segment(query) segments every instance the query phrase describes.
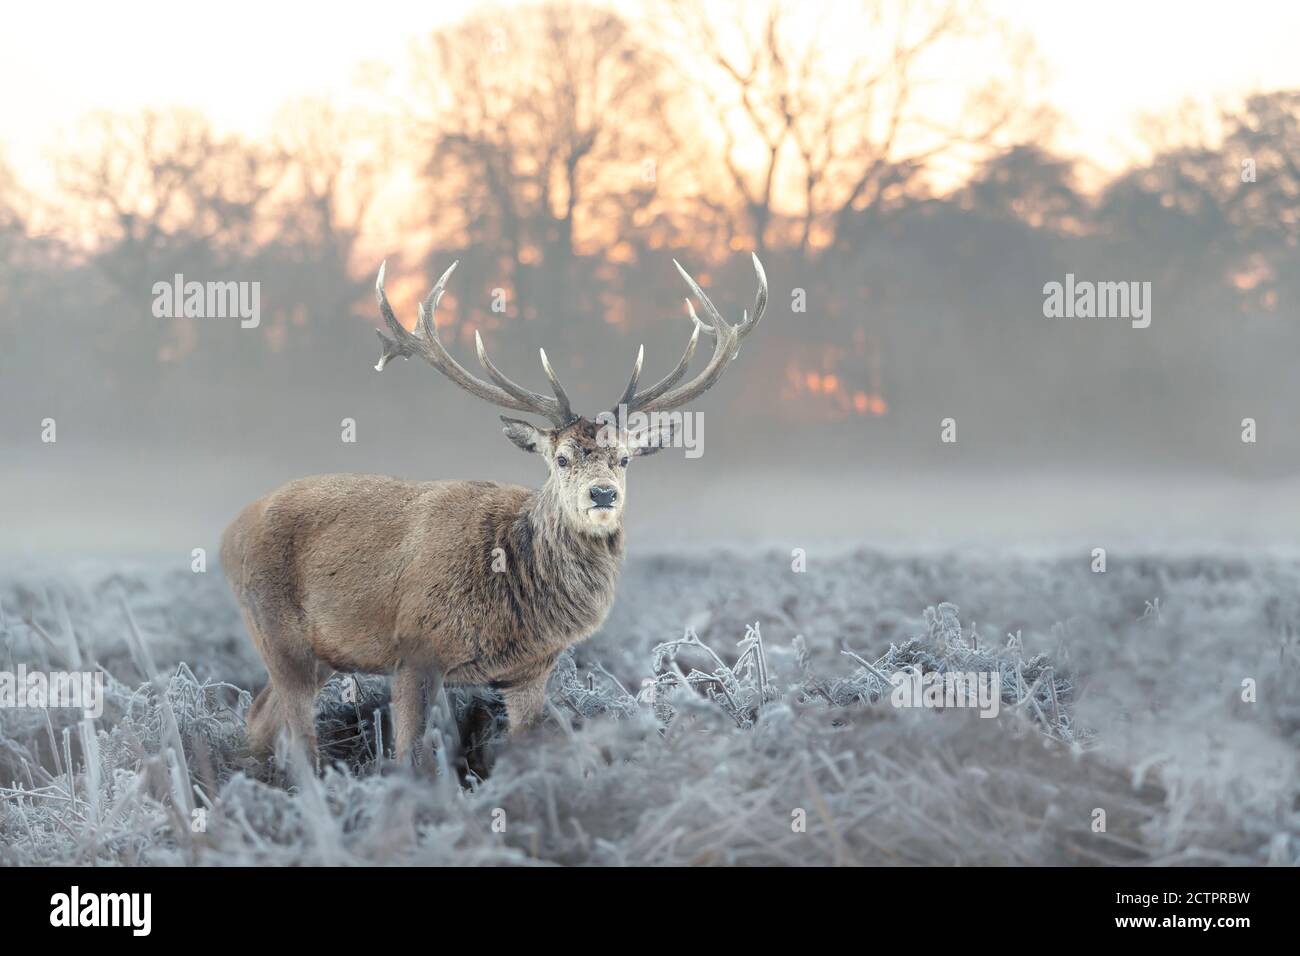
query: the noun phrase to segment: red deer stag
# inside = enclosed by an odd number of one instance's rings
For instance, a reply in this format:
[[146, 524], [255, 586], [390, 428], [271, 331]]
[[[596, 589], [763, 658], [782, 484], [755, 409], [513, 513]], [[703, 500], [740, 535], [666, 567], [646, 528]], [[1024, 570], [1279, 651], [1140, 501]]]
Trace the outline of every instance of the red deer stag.
[[[379, 308], [392, 338], [383, 335], [379, 370], [395, 357], [419, 356], [466, 391], [496, 406], [549, 419], [550, 428], [503, 416], [504, 433], [517, 447], [541, 456], [550, 471], [541, 490], [482, 481], [408, 481], [373, 475], [332, 474], [291, 481], [245, 508], [222, 536], [221, 562], [270, 677], [247, 716], [250, 750], [266, 756], [282, 731], [315, 757], [314, 706], [318, 690], [333, 672], [392, 673], [395, 746], [400, 759], [409, 756], [422, 737], [427, 707], [443, 684], [487, 684], [503, 693], [512, 734], [540, 717], [548, 677], [560, 652], [599, 629], [611, 606], [624, 547], [625, 470], [631, 458], [652, 453], [669, 442], [673, 428], [651, 413], [673, 410], [697, 398], [718, 381], [766, 310], [767, 282], [759, 260], [753, 257], [759, 287], [752, 312], [729, 324], [685, 270], [677, 266], [708, 318], [702, 321], [690, 307], [694, 329], [678, 366], [658, 383], [638, 391], [644, 349], [639, 350], [630, 381], [614, 408], [643, 413], [652, 424], [631, 434], [602, 414], [594, 421], [576, 415], [543, 350], [540, 361], [555, 397], [540, 395], [511, 381], [492, 363], [476, 333], [477, 355], [491, 382], [475, 377], [451, 356], [439, 339], [433, 315], [455, 264], [443, 274], [419, 309], [419, 322], [409, 333], [398, 321], [386, 300], [382, 266], [376, 287]], [[715, 340], [712, 355], [700, 375], [681, 385], [702, 331]]]

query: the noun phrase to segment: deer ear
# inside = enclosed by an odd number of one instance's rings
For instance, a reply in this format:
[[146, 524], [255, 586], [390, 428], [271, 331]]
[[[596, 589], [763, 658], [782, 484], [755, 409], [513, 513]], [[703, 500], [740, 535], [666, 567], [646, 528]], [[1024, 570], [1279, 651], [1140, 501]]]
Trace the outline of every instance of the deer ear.
[[675, 422], [669, 421], [662, 424], [652, 425], [630, 436], [628, 440], [631, 451], [634, 456], [640, 457], [656, 453], [664, 448], [672, 445], [675, 432]]
[[504, 424], [503, 432], [516, 446], [525, 451], [531, 453], [537, 452], [547, 433], [527, 422], [500, 416], [501, 420]]

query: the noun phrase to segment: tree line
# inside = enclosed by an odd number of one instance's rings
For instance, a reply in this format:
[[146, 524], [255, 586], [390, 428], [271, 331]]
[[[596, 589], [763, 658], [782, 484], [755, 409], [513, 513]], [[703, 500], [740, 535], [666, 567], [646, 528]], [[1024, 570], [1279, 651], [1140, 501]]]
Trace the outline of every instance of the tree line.
[[[946, 408], [961, 407], [1057, 446], [1089, 447], [1117, 415], [1130, 417], [1123, 442], [1157, 441], [1199, 414], [1220, 418], [1292, 407], [1300, 275], [1300, 91], [1261, 92], [1218, 118], [1218, 135], [1166, 147], [1094, 189], [1081, 188], [1079, 162], [1048, 149], [1052, 119], [1022, 92], [1034, 60], [1015, 33], [967, 4], [887, 2], [827, 6], [823, 17], [776, 1], [765, 4], [662, 2], [637, 21], [605, 8], [561, 1], [477, 14], [435, 33], [369, 88], [365, 104], [288, 103], [267, 141], [222, 132], [190, 110], [94, 115], [57, 163], [54, 194], [29, 196], [11, 169], [0, 166], [0, 361], [5, 395], [103, 416], [131, 413], [183, 434], [187, 419], [239, 431], [280, 400], [297, 409], [361, 380], [378, 321], [370, 291], [379, 257], [389, 255], [390, 295], [411, 322], [417, 298], [453, 258], [462, 261], [443, 311], [444, 337], [464, 351], [480, 327], [498, 363], [536, 377], [536, 346], [543, 343], [599, 400], [622, 385], [639, 342], [667, 369], [690, 333], [671, 257], [681, 260], [735, 314], [752, 299], [751, 249], [766, 263], [775, 303], [730, 401], [755, 404], [791, 435], [868, 432], [887, 446]], [[1155, 319], [1146, 331], [1049, 321], [1042, 315], [1043, 285], [1066, 276], [1152, 282]], [[233, 323], [156, 319], [148, 290], [175, 275], [260, 282], [265, 316], [255, 335]], [[1180, 447], [1201, 460], [1226, 461], [1220, 440], [1191, 434]], [[992, 65], [955, 83], [944, 64], [974, 56]], [[357, 401], [382, 407], [384, 392], [368, 389]], [[1300, 453], [1300, 441], [1287, 440], [1279, 464]]]

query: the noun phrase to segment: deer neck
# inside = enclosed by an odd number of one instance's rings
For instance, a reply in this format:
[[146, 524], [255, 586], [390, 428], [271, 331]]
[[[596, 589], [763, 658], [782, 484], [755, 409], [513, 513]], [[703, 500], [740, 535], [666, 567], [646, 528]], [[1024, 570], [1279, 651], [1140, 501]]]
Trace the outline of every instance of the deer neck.
[[584, 562], [612, 560], [616, 566], [622, 557], [624, 541], [622, 524], [607, 534], [593, 534], [573, 527], [567, 519], [558, 496], [548, 485], [531, 494], [521, 511], [521, 517], [526, 517], [534, 532], [534, 550], [538, 557], [563, 564], [568, 560]]
[[529, 496], [516, 518], [511, 531], [515, 550], [527, 564], [526, 572], [531, 591], [547, 595], [544, 612], [546, 629], [573, 634], [577, 638], [584, 637], [600, 625], [612, 604], [624, 548], [622, 527], [607, 535], [596, 536], [574, 529], [567, 520], [557, 498], [544, 488]]

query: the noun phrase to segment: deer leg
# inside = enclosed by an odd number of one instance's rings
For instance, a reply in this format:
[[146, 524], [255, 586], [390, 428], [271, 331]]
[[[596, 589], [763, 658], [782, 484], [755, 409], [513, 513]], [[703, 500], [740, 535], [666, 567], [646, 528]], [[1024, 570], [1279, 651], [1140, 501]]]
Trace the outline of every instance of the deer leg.
[[544, 710], [545, 700], [545, 691], [551, 670], [549, 667], [540, 673], [500, 688], [506, 704], [509, 727], [509, 733], [513, 736], [540, 722]]
[[260, 758], [271, 755], [282, 733], [288, 736], [291, 746], [301, 747], [314, 765], [317, 757], [314, 704], [317, 692], [329, 673], [328, 668], [322, 668], [314, 657], [297, 651], [286, 631], [262, 629], [252, 614], [245, 611], [245, 621], [266, 664], [270, 681], [254, 701], [247, 718], [247, 735], [251, 753]]
[[317, 765], [318, 754], [315, 721], [315, 701], [318, 688], [313, 667], [311, 679], [287, 685], [277, 682], [276, 697], [281, 706], [282, 729], [287, 733], [291, 746], [301, 747], [313, 768]]
[[319, 686], [314, 679], [302, 681], [292, 678], [286, 679], [284, 673], [279, 677], [273, 672], [271, 681], [256, 698], [247, 718], [247, 734], [250, 752], [260, 760], [271, 756], [283, 736], [291, 748], [300, 748], [310, 763], [315, 767], [317, 759], [317, 740], [315, 726], [315, 699]]
[[424, 733], [429, 705], [435, 701], [442, 685], [442, 671], [402, 663], [397, 666], [392, 682], [392, 700], [396, 756], [399, 761], [410, 759], [418, 762], [421, 742]]
[[247, 736], [250, 752], [259, 759], [269, 756], [274, 746], [274, 738], [278, 728], [277, 717], [278, 708], [275, 702], [275, 691], [273, 683], [268, 683], [256, 696], [247, 716]]

